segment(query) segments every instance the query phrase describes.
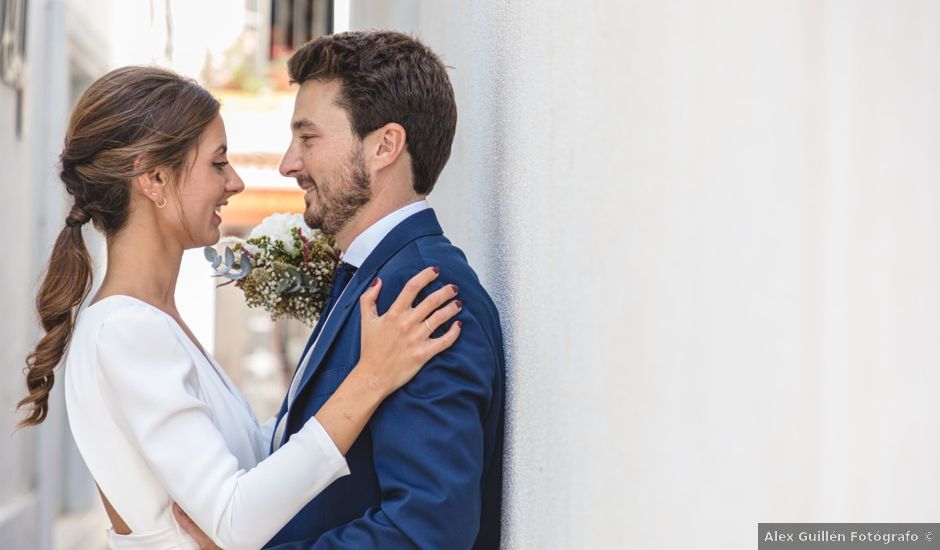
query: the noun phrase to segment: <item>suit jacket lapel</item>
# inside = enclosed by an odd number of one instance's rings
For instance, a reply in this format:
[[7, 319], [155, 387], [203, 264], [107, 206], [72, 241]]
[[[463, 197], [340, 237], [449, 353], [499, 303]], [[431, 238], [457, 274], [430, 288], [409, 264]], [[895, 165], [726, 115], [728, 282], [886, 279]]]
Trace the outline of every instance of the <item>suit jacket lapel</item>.
[[300, 367], [303, 360], [307, 355], [311, 347], [321, 332], [326, 321], [326, 312], [320, 316], [309, 338], [298, 361], [298, 363], [295, 369]]
[[[321, 331], [326, 319], [325, 315], [321, 315], [311, 333], [295, 368], [295, 376], [297, 371], [301, 366], [305, 357]], [[285, 414], [289, 411], [289, 406], [292, 401], [291, 393], [290, 389], [293, 383], [288, 386], [288, 390], [283, 400], [282, 405], [277, 415], [277, 424], [279, 425]], [[273, 440], [271, 450], [273, 453]], [[298, 385], [298, 393], [300, 387]]]
[[442, 234], [442, 230], [432, 209], [429, 208], [413, 215], [404, 220], [389, 233], [366, 259], [351, 280], [345, 291], [337, 302], [327, 322], [322, 319], [312, 336], [304, 353], [316, 339], [316, 345], [297, 389], [298, 396], [320, 367], [324, 357], [341, 330], [354, 306], [358, 304], [359, 298], [374, 278], [379, 270], [391, 257], [405, 246], [419, 237]]

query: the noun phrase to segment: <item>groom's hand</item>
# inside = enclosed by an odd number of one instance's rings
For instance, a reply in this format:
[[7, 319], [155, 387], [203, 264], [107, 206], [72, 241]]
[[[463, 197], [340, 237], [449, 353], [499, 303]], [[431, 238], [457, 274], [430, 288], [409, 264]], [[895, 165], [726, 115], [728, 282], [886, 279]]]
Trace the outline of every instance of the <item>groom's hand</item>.
[[173, 503], [173, 513], [178, 523], [196, 542], [199, 546], [199, 550], [221, 550], [189, 517], [176, 503]]

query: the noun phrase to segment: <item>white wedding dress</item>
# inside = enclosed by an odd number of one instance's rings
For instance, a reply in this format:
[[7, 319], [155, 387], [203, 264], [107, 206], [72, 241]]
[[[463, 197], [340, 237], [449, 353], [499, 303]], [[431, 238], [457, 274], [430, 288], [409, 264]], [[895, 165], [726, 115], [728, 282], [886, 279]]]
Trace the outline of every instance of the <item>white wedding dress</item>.
[[79, 450], [100, 489], [133, 533], [127, 536], [109, 532], [110, 548], [152, 550], [198, 548], [173, 518], [171, 506], [175, 501], [216, 544], [227, 549], [258, 549], [316, 495], [336, 479], [349, 473], [345, 460], [314, 417], [284, 445], [267, 457], [271, 422], [261, 428], [241, 393], [218, 365], [201, 352], [172, 317], [151, 305], [128, 296], [109, 296], [83, 310], [77, 318], [65, 365], [65, 396], [70, 426]]

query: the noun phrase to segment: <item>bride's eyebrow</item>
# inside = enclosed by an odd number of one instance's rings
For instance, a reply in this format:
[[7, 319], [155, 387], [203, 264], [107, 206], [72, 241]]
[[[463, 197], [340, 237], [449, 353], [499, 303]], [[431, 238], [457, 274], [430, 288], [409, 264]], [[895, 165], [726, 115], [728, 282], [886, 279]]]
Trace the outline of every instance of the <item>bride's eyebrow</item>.
[[223, 143], [217, 148], [213, 154], [215, 156], [220, 155], [224, 155], [227, 151], [227, 144]]

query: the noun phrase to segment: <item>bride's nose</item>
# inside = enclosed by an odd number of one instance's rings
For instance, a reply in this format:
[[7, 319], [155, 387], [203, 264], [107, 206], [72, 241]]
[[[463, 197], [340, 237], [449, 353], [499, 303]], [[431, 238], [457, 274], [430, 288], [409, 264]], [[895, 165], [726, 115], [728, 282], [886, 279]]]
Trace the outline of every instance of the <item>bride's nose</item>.
[[232, 168], [230, 177], [226, 180], [226, 192], [232, 195], [237, 194], [241, 192], [245, 189], [245, 185], [243, 181], [237, 172]]

